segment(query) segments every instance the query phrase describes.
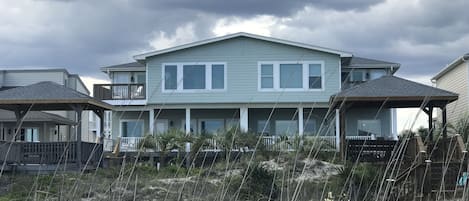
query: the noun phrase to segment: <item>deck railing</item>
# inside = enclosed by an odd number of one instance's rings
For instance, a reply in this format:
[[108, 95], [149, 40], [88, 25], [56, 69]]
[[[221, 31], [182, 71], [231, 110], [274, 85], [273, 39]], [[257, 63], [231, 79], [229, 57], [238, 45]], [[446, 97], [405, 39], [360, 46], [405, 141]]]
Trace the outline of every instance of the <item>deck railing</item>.
[[94, 97], [100, 100], [125, 100], [144, 99], [146, 98], [145, 89], [145, 84], [95, 84], [93, 88], [93, 93]]
[[[55, 164], [72, 163], [76, 163], [78, 159], [76, 154], [77, 142], [0, 142], [0, 160], [5, 160], [6, 158], [7, 163], [32, 164]], [[85, 164], [88, 160], [92, 163], [98, 162], [102, 154], [103, 149], [103, 145], [101, 144], [82, 142], [82, 156], [81, 161]], [[11, 144], [10, 152], [8, 150]]]

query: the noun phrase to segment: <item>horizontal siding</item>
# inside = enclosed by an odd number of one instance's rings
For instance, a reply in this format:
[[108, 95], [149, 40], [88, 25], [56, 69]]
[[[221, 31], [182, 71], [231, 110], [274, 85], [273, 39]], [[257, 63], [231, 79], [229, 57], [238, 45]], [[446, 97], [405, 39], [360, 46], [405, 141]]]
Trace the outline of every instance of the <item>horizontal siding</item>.
[[3, 86], [23, 86], [33, 84], [44, 81], [50, 81], [55, 82], [59, 84], [64, 84], [64, 73], [62, 72], [43, 72], [37, 71], [33, 72], [23, 71], [25, 72], [13, 71], [6, 71], [4, 75], [4, 81]]
[[[241, 37], [228, 40], [212, 44], [200, 46], [167, 54], [157, 56], [147, 59], [148, 81], [148, 104], [177, 103], [252, 103], [291, 102], [328, 102], [330, 95], [339, 92], [340, 78], [339, 68], [340, 59], [339, 55], [332, 54], [279, 44]], [[323, 61], [325, 64], [325, 91], [298, 92], [258, 92], [258, 61], [311, 61]], [[226, 62], [227, 66], [227, 90], [222, 92], [178, 93], [161, 93], [162, 85], [162, 63], [170, 63], [172, 62]]]
[[469, 106], [468, 89], [469, 91], [468, 84], [468, 64], [464, 62], [459, 65], [453, 69], [437, 80], [436, 84], [438, 88], [444, 89], [459, 94], [458, 100], [452, 103], [447, 106], [447, 116], [448, 122], [454, 124], [461, 118], [467, 117], [468, 113]]

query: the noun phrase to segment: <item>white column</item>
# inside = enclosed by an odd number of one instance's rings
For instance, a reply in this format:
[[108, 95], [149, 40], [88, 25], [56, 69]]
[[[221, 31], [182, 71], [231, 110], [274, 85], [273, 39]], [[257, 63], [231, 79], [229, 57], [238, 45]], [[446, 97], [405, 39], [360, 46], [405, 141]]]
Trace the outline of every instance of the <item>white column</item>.
[[240, 108], [240, 128], [241, 132], [247, 132], [249, 127], [248, 126], [248, 108], [245, 106], [241, 107]]
[[154, 119], [155, 121], [154, 109], [150, 109], [152, 110], [149, 110], [149, 133], [152, 135], [154, 135]]
[[191, 115], [190, 108], [186, 108], [185, 111], [186, 112], [185, 117], [185, 128], [186, 134], [190, 134], [191, 130]]
[[298, 131], [300, 136], [302, 136], [304, 132], [304, 118], [303, 107], [298, 107]]
[[336, 131], [336, 149], [339, 153], [340, 149], [340, 114], [339, 109], [336, 109], [335, 115]]
[[391, 123], [392, 121], [391, 133], [394, 140], [398, 140], [397, 122], [397, 109], [395, 108], [390, 109], [391, 111]]

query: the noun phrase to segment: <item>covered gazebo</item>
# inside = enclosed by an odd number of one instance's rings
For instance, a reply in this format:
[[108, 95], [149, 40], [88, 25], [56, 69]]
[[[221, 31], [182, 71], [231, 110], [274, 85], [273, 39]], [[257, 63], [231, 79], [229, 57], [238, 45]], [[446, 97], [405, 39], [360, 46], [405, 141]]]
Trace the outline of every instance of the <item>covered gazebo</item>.
[[430, 143], [433, 139], [433, 108], [440, 108], [442, 112], [443, 133], [443, 137], [447, 137], [446, 120], [446, 105], [458, 99], [458, 94], [404, 79], [394, 76], [383, 76], [383, 77], [373, 80], [364, 83], [344, 90], [332, 96], [330, 100], [331, 108], [339, 110], [340, 118], [339, 122], [340, 136], [340, 150], [343, 156], [345, 156], [345, 138], [346, 134], [345, 127], [345, 118], [347, 118], [347, 109], [354, 107], [394, 108], [421, 108], [428, 116], [429, 138]]
[[[31, 111], [72, 111], [76, 112], [77, 125], [76, 126], [76, 141], [73, 146], [75, 149], [71, 155], [75, 159], [80, 169], [84, 158], [81, 133], [81, 122], [82, 112], [85, 110], [93, 111], [100, 118], [101, 124], [101, 138], [102, 138], [104, 115], [104, 110], [110, 110], [112, 106], [80, 92], [53, 82], [40, 82], [31, 85], [13, 88], [8, 90], [0, 91], [0, 109], [8, 110], [14, 112], [16, 120], [16, 127], [18, 131], [21, 128], [27, 114]], [[31, 150], [24, 147], [40, 145], [43, 147], [35, 147], [37, 151], [49, 152], [52, 150], [65, 150], [59, 147], [50, 142], [51, 143], [42, 145], [37, 143], [36, 144], [25, 145], [28, 143], [22, 143], [23, 145], [18, 148], [20, 152], [30, 151]], [[57, 156], [58, 153], [40, 153], [34, 154], [30, 153], [36, 157], [40, 155], [39, 163], [55, 163], [58, 158], [50, 156]], [[21, 156], [27, 154], [19, 154], [22, 159], [18, 159], [20, 163], [26, 163], [30, 160], [36, 161], [30, 158], [26, 159]], [[3, 156], [3, 159], [11, 159], [11, 156]], [[88, 149], [84, 151], [88, 153]]]

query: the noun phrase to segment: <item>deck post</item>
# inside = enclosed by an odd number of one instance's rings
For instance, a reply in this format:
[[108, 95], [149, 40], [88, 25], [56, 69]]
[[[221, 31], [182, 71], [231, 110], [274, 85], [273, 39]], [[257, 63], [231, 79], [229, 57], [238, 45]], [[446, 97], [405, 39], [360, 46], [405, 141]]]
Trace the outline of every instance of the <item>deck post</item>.
[[81, 151], [82, 139], [81, 133], [82, 131], [82, 126], [81, 128], [82, 122], [81, 123], [82, 118], [83, 106], [79, 105], [70, 105], [70, 106], [76, 113], [76, 119], [77, 123], [76, 132], [76, 152], [77, 162], [79, 170], [83, 169], [82, 168], [82, 149]]
[[441, 108], [442, 112], [442, 124], [443, 134], [443, 138], [447, 138], [447, 113], [446, 106], [445, 106]]
[[340, 113], [339, 117], [340, 121], [340, 147], [342, 160], [345, 161], [346, 159], [346, 137], [345, 129], [346, 131], [345, 111], [345, 107], [344, 105], [341, 109], [340, 107]]
[[304, 130], [304, 109], [301, 105], [299, 108], [298, 106], [298, 132], [299, 136], [303, 136]]
[[428, 132], [429, 142], [433, 142], [433, 129], [434, 131], [433, 126], [433, 108], [431, 105], [428, 109], [428, 130], [429, 130]]
[[240, 128], [241, 132], [247, 132], [248, 130], [248, 108], [245, 106], [241, 107], [240, 108]]
[[336, 128], [335, 126], [336, 131], [335, 129], [336, 138], [335, 143], [337, 153], [338, 151], [339, 153], [341, 149], [340, 147], [341, 143], [340, 145], [340, 113], [339, 109], [336, 109], [335, 112], [335, 120]]

